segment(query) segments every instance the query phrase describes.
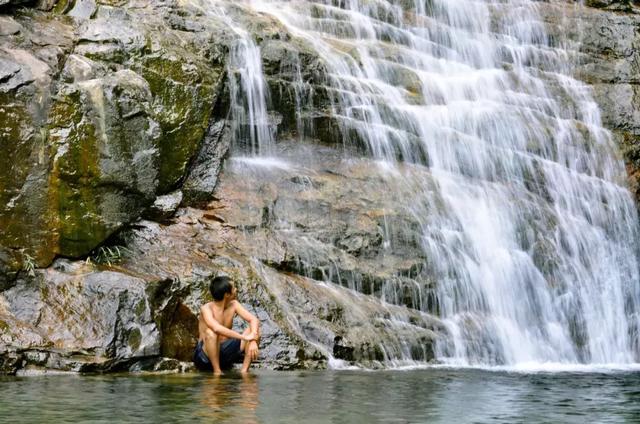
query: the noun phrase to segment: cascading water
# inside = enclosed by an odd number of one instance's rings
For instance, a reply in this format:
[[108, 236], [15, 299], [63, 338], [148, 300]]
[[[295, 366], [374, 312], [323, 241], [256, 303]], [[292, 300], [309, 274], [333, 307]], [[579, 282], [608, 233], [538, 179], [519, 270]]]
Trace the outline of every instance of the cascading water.
[[[399, 1], [369, 0], [301, 1], [262, 1], [252, 3], [252, 8], [277, 18], [294, 35], [313, 47], [328, 69], [326, 85], [345, 143], [364, 143], [372, 156], [393, 166], [401, 161], [429, 167], [438, 191], [424, 189], [407, 173], [390, 174], [408, 187], [419, 187], [405, 205], [419, 222], [421, 244], [436, 283], [436, 302], [422, 302], [428, 296], [426, 284], [419, 288], [412, 303], [427, 312], [437, 313], [445, 322], [452, 337], [436, 346], [438, 359], [457, 365], [489, 365], [551, 362], [564, 363], [630, 363], [639, 361], [640, 293], [636, 244], [638, 233], [635, 203], [623, 185], [624, 169], [616, 155], [610, 133], [602, 127], [597, 106], [591, 98], [589, 87], [570, 77], [572, 53], [548, 38], [533, 1], [416, 0], [415, 4]], [[230, 67], [232, 107], [242, 124], [249, 121], [249, 135], [236, 131], [236, 136], [251, 140], [252, 152], [265, 154], [264, 145], [273, 143], [273, 130], [268, 126], [264, 86], [255, 45], [233, 51]], [[232, 69], [242, 69], [239, 84]]]
[[249, 143], [249, 150], [253, 156], [264, 156], [272, 154], [273, 146], [275, 142], [275, 126], [271, 124], [267, 111], [268, 98], [268, 91], [263, 74], [259, 49], [245, 31], [237, 29], [239, 36], [231, 46], [228, 64], [229, 87], [231, 102], [230, 107], [231, 111], [233, 128], [233, 138], [237, 141], [244, 141]]
[[227, 27], [234, 36], [230, 44], [227, 66], [227, 71], [230, 101], [230, 114], [235, 151], [249, 152], [252, 157], [271, 155], [275, 141], [275, 126], [271, 121], [268, 114], [269, 92], [264, 76], [260, 54], [260, 50], [248, 32], [230, 16], [225, 12], [225, 4], [218, 4], [195, 0], [191, 5], [199, 9], [200, 13], [208, 15], [225, 23]]

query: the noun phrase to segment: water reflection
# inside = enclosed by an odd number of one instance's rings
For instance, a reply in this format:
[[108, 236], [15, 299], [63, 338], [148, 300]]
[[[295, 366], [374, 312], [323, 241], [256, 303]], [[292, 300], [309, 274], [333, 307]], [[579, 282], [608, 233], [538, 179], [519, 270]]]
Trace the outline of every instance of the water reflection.
[[245, 377], [233, 373], [217, 378], [205, 374], [132, 376], [44, 376], [24, 378], [0, 378], [0, 423], [29, 422], [78, 423], [148, 422], [263, 423], [447, 423], [488, 423], [541, 422], [584, 423], [587, 417], [590, 422], [640, 422], [640, 372], [599, 374], [595, 373], [541, 373], [533, 374], [437, 369], [439, 370], [366, 372], [259, 372]]
[[217, 422], [240, 422], [248, 424], [259, 423], [256, 413], [259, 403], [259, 396], [258, 377], [254, 375], [242, 375], [236, 376], [209, 376], [201, 381], [200, 403], [203, 407], [198, 414], [201, 418]]

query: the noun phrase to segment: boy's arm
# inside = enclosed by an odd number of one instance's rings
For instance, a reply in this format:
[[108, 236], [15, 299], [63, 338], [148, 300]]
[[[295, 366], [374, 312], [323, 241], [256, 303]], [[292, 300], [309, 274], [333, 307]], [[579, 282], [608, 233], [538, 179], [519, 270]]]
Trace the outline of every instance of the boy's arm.
[[251, 335], [251, 340], [256, 340], [260, 338], [259, 329], [259, 320], [252, 314], [248, 311], [237, 301], [235, 301], [235, 310], [238, 315], [247, 322], [249, 323]]
[[245, 337], [239, 333], [226, 327], [222, 325], [214, 318], [213, 314], [210, 309], [206, 306], [202, 306], [200, 311], [206, 325], [213, 331], [217, 334], [224, 336], [228, 338], [233, 338], [248, 341], [254, 339]]

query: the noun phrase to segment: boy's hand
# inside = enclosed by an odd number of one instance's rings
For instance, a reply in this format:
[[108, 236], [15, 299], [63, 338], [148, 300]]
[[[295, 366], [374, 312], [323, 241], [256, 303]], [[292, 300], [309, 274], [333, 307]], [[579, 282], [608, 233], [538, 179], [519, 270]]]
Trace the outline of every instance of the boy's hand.
[[247, 354], [251, 357], [252, 362], [258, 359], [259, 352], [258, 345], [257, 341], [254, 340], [249, 343]]

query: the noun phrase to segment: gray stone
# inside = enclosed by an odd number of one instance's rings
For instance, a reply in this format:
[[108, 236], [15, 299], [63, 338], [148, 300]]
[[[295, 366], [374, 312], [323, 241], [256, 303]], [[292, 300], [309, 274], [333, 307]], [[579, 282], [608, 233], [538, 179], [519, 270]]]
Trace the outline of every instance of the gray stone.
[[594, 98], [602, 110], [603, 125], [614, 132], [614, 138], [619, 144], [626, 161], [631, 189], [635, 192], [636, 198], [640, 200], [640, 105], [637, 94], [637, 87], [640, 82], [640, 15], [634, 12], [637, 8], [633, 2], [600, 0], [585, 3], [590, 7], [576, 6], [572, 3], [557, 1], [546, 3], [540, 3], [540, 10], [546, 22], [551, 36], [559, 40], [565, 40], [579, 50], [580, 54], [576, 73], [577, 77], [594, 86]]
[[100, 70], [99, 65], [90, 59], [84, 56], [72, 54], [66, 60], [62, 75], [62, 79], [66, 82], [70, 83], [86, 81], [97, 77], [101, 70]]
[[3, 90], [9, 91], [10, 89], [14, 88], [18, 85], [17, 82], [10, 83], [10, 80], [14, 78], [21, 70], [21, 68], [15, 61], [11, 60], [7, 54], [5, 57], [0, 57], [0, 83], [2, 83]]
[[154, 202], [145, 213], [145, 217], [148, 219], [160, 222], [166, 221], [173, 216], [180, 205], [183, 199], [182, 191], [175, 191], [175, 192], [165, 195], [157, 197]]
[[80, 34], [78, 40], [81, 44], [80, 47], [107, 45], [111, 45], [119, 47], [124, 51], [131, 53], [141, 52], [145, 45], [145, 37], [142, 28], [134, 22], [134, 18], [125, 9], [116, 9], [104, 6], [100, 8], [97, 17], [83, 23], [80, 28]]
[[23, 27], [10, 16], [0, 16], [0, 36], [14, 35], [19, 33]]
[[97, 9], [97, 5], [95, 0], [76, 0], [72, 9], [67, 13], [68, 15], [78, 19], [85, 20], [90, 18], [96, 13]]
[[212, 123], [208, 130], [201, 149], [192, 168], [191, 169], [187, 178], [183, 184], [182, 189], [185, 194], [186, 203], [191, 205], [207, 201], [211, 198], [218, 182], [218, 176], [222, 167], [223, 160], [227, 154], [230, 144], [231, 135], [225, 120], [221, 119]]
[[46, 63], [43, 62], [29, 52], [19, 49], [0, 49], [0, 80], [0, 92], [6, 92], [14, 90], [20, 87], [37, 81], [41, 83], [46, 84], [49, 80], [48, 74], [50, 70]]
[[[50, 270], [3, 292], [0, 297], [4, 309], [0, 313], [0, 318], [6, 325], [0, 329], [0, 339], [8, 345], [25, 352], [23, 358], [27, 363], [48, 368], [78, 370], [78, 367], [69, 365], [68, 361], [75, 354], [79, 353], [93, 359], [84, 358], [82, 362], [100, 363], [106, 358], [131, 360], [136, 358], [157, 355], [159, 351], [159, 334], [145, 292], [146, 284], [141, 280], [112, 272], [88, 273], [85, 266], [85, 276], [79, 278], [76, 274]], [[29, 338], [24, 334], [33, 334]]]

